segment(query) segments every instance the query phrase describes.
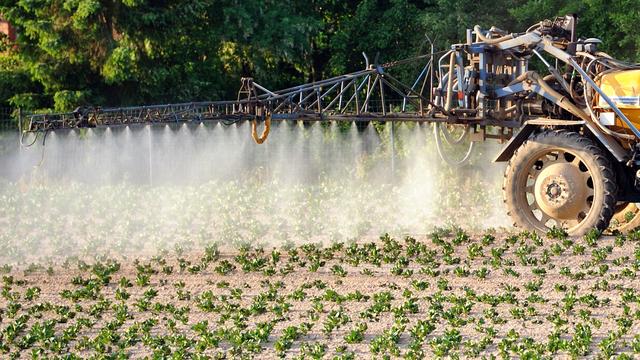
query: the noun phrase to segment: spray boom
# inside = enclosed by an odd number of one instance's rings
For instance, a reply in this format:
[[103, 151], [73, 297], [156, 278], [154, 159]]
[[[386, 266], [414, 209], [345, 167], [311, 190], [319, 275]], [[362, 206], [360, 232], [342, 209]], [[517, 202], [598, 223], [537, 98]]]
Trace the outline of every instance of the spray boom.
[[[272, 121], [343, 121], [367, 123], [371, 121], [398, 122], [425, 122], [435, 124], [438, 148], [442, 155], [442, 141], [450, 143], [452, 128], [460, 128], [469, 142], [491, 138], [506, 141], [512, 138], [515, 129], [530, 123], [558, 126], [573, 124], [584, 125], [621, 161], [632, 157], [616, 142], [621, 139], [636, 141], [640, 134], [633, 121], [598, 86], [596, 76], [606, 71], [636, 68], [597, 51], [595, 39], [577, 39], [575, 31], [576, 17], [568, 16], [541, 21], [522, 33], [510, 33], [494, 27], [484, 31], [479, 25], [467, 31], [467, 42], [452, 45], [450, 50], [431, 53], [379, 65], [377, 56], [371, 65], [365, 53], [366, 69], [273, 92], [250, 78], [242, 78], [237, 100], [110, 108], [82, 108], [66, 113], [30, 115], [26, 132], [42, 133], [50, 130], [140, 124], [199, 122], [220, 122], [227, 125], [241, 121], [252, 121], [252, 136], [259, 145], [266, 140]], [[615, 116], [623, 122], [624, 128], [608, 128], [600, 123], [593, 104], [596, 97], [605, 99]], [[416, 80], [406, 83], [393, 75], [396, 68], [409, 63], [420, 69]], [[540, 59], [551, 74], [544, 76], [528, 70], [531, 59]], [[566, 68], [555, 68], [542, 54], [550, 55]], [[257, 134], [258, 123], [264, 121], [266, 126], [261, 136]]]
[[[570, 234], [580, 235], [593, 228], [604, 231], [619, 204], [640, 203], [640, 100], [640, 65], [622, 62], [598, 50], [599, 39], [580, 39], [576, 33], [576, 16], [568, 15], [536, 23], [524, 32], [510, 33], [495, 27], [486, 30], [478, 26], [467, 30], [466, 42], [452, 45], [449, 50], [427, 54], [379, 65], [377, 54], [372, 64], [364, 53], [366, 67], [362, 70], [315, 82], [276, 91], [272, 91], [248, 78], [243, 78], [237, 100], [118, 108], [81, 108], [69, 113], [31, 115], [26, 133], [45, 134], [50, 130], [140, 124], [203, 122], [210, 121], [228, 125], [240, 121], [252, 121], [251, 135], [257, 144], [265, 143], [273, 121], [339, 121], [358, 122], [361, 130], [371, 121], [390, 122], [391, 172], [394, 168], [394, 123], [399, 122], [433, 123], [438, 154], [450, 165], [461, 165], [471, 158], [475, 142], [491, 139], [508, 142], [495, 161], [509, 161], [503, 182], [504, 200], [515, 223], [522, 227], [545, 231], [555, 226], [565, 228]], [[410, 64], [421, 70], [414, 81], [406, 83], [398, 68]], [[544, 68], [549, 74], [541, 74], [530, 69]], [[258, 124], [264, 121], [264, 130], [258, 135]]]

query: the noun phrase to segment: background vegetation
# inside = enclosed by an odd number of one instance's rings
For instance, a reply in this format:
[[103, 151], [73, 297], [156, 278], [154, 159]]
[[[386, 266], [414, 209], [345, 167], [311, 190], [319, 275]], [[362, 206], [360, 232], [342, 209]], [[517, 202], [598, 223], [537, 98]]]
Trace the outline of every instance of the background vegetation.
[[371, 57], [380, 52], [380, 61], [388, 61], [414, 55], [424, 51], [425, 33], [435, 39], [439, 49], [463, 38], [464, 30], [477, 24], [519, 31], [544, 18], [571, 13], [580, 14], [579, 30], [583, 36], [601, 38], [607, 51], [625, 60], [638, 60], [640, 36], [634, 27], [640, 22], [640, 2], [633, 0], [361, 0], [0, 0], [0, 13], [17, 28], [17, 44], [10, 44], [5, 37], [0, 42], [0, 106], [20, 107], [29, 110], [43, 109], [66, 110], [85, 104], [122, 105], [234, 98], [241, 76], [252, 76], [261, 84], [275, 89], [358, 69], [363, 66], [361, 52], [366, 51]]

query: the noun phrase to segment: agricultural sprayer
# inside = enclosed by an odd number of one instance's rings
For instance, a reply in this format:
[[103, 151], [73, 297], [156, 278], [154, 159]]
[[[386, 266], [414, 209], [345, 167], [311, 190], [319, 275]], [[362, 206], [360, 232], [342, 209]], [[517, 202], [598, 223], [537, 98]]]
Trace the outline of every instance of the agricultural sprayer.
[[[250, 78], [244, 78], [236, 100], [119, 108], [80, 108], [68, 113], [32, 115], [23, 133], [45, 134], [49, 130], [151, 123], [196, 122], [214, 121], [228, 124], [240, 121], [252, 121], [252, 137], [259, 144], [266, 140], [273, 121], [353, 121], [361, 128], [372, 121], [433, 123], [438, 151], [443, 159], [453, 165], [461, 164], [469, 158], [475, 142], [491, 139], [507, 142], [494, 161], [508, 162], [503, 183], [504, 202], [516, 226], [542, 231], [555, 226], [565, 228], [569, 234], [580, 235], [593, 228], [603, 230], [609, 226], [624, 231], [640, 225], [640, 212], [636, 206], [640, 199], [640, 132], [636, 126], [640, 124], [640, 66], [619, 61], [598, 50], [600, 40], [578, 38], [575, 30], [577, 17], [569, 15], [539, 22], [523, 32], [513, 34], [494, 27], [487, 30], [478, 27], [466, 30], [466, 42], [452, 45], [449, 50], [427, 54], [395, 62], [370, 64], [365, 54], [366, 67], [362, 70], [324, 80], [272, 92]], [[421, 70], [415, 81], [407, 84], [392, 74], [395, 68], [406, 63], [418, 63]], [[464, 151], [453, 154], [444, 150], [444, 145], [464, 145]]]

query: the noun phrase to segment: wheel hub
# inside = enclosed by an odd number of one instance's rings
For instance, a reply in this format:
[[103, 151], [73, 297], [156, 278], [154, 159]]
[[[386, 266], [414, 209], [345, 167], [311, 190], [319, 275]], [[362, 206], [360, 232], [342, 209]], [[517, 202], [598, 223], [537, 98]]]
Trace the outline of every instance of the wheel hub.
[[559, 199], [563, 194], [563, 191], [561, 181], [557, 181], [557, 179], [553, 179], [547, 186], [546, 194], [548, 199], [551, 201], [555, 201]]
[[583, 211], [588, 191], [585, 177], [577, 167], [569, 163], [557, 163], [546, 167], [538, 176], [535, 183], [535, 196], [541, 210], [553, 218], [565, 220], [573, 220], [579, 217], [581, 211]]

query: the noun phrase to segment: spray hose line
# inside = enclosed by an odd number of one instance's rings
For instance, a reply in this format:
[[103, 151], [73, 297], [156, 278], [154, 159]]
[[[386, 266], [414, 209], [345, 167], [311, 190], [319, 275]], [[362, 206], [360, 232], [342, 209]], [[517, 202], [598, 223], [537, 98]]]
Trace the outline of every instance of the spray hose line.
[[261, 144], [265, 142], [268, 136], [270, 131], [271, 121], [271, 114], [267, 114], [266, 117], [265, 122], [265, 126], [260, 136], [258, 136], [257, 129], [257, 117], [252, 120], [252, 137], [257, 144]]

